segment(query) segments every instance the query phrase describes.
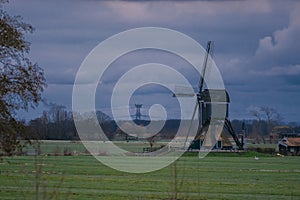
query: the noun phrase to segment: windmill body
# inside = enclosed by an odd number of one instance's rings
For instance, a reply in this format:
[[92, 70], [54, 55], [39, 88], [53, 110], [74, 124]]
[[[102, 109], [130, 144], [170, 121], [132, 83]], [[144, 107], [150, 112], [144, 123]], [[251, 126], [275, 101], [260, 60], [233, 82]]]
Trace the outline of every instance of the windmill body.
[[[207, 43], [206, 54], [204, 58], [203, 68], [199, 83], [198, 92], [193, 94], [184, 93], [180, 92], [176, 92], [173, 96], [180, 97], [196, 97], [196, 102], [193, 115], [191, 120], [191, 124], [195, 117], [197, 111], [199, 124], [197, 133], [194, 139], [188, 148], [189, 149], [211, 149], [216, 147], [226, 149], [219, 145], [219, 140], [221, 137], [225, 137], [225, 130], [230, 134], [235, 142], [238, 149], [243, 149], [243, 143], [239, 139], [235, 133], [230, 122], [229, 117], [228, 109], [230, 101], [229, 95], [225, 89], [203, 89], [204, 85], [204, 79], [207, 67], [209, 67], [209, 59], [212, 53], [213, 49], [213, 43], [214, 42], [210, 41]], [[191, 130], [191, 129], [189, 128], [186, 138], [186, 143]]]

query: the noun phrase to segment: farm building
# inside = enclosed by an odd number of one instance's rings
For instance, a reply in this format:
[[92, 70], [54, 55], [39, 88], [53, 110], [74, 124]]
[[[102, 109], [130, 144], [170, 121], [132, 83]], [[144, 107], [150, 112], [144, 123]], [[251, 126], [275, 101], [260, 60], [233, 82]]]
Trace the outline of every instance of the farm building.
[[279, 151], [281, 154], [288, 155], [300, 155], [300, 137], [296, 137], [292, 138], [285, 137], [278, 142], [279, 147]]

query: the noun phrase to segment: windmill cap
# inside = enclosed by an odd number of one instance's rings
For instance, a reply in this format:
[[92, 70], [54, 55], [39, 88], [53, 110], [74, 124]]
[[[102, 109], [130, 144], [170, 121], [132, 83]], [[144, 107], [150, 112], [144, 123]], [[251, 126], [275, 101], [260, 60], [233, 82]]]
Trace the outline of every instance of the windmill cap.
[[229, 95], [228, 94], [226, 90], [220, 89], [205, 89], [204, 91], [200, 93], [200, 98], [205, 102], [212, 102], [229, 103], [230, 101]]

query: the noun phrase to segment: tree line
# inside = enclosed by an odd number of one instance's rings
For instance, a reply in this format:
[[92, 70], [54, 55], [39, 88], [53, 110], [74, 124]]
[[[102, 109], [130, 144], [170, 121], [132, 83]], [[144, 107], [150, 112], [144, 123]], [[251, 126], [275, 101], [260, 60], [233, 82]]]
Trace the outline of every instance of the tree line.
[[[28, 127], [30, 130], [30, 139], [36, 138], [44, 140], [79, 140], [73, 117], [75, 115], [80, 115], [77, 113], [72, 113], [71, 111], [67, 111], [64, 106], [53, 104], [49, 110], [43, 112], [42, 116], [32, 120], [28, 123]], [[295, 123], [284, 124], [281, 117], [275, 109], [264, 107], [260, 107], [253, 111], [253, 119], [243, 120], [238, 119], [232, 120], [232, 124], [234, 131], [238, 134], [246, 133], [246, 137], [257, 142], [263, 142], [267, 138], [275, 126], [289, 125], [291, 127], [291, 131], [300, 132], [300, 126]], [[96, 111], [97, 121], [92, 123], [90, 122], [85, 122], [93, 119], [92, 113], [86, 113], [75, 120], [81, 120], [92, 126], [99, 124], [109, 140], [120, 138], [126, 138], [126, 134], [122, 132], [114, 120], [103, 112]], [[159, 134], [159, 137], [165, 139], [172, 139], [178, 128], [180, 123], [180, 119], [168, 119]], [[134, 122], [143, 127], [150, 123], [146, 120], [139, 120]]]

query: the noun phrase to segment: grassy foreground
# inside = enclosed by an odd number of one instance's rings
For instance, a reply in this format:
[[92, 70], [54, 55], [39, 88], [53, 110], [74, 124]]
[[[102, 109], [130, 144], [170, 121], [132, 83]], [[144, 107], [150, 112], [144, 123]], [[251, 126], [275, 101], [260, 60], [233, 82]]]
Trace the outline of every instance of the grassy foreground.
[[[170, 199], [175, 196], [179, 199], [300, 199], [300, 157], [262, 157], [258, 160], [254, 160], [254, 156], [218, 156], [214, 154], [203, 159], [198, 159], [196, 154], [189, 154], [182, 157], [176, 162], [176, 166], [173, 164], [161, 170], [145, 174], [131, 174], [116, 171], [105, 166], [91, 156], [40, 156], [35, 165], [34, 156], [5, 157], [0, 164], [0, 199], [34, 199], [36, 194], [36, 183], [38, 183], [39, 193], [39, 199], [159, 199]], [[176, 175], [174, 175], [174, 169], [176, 169]]]

